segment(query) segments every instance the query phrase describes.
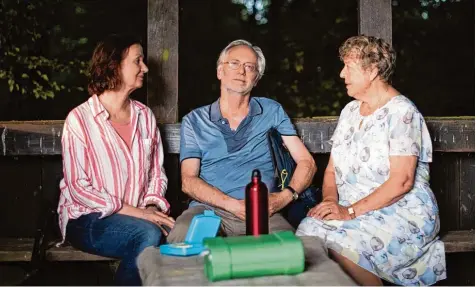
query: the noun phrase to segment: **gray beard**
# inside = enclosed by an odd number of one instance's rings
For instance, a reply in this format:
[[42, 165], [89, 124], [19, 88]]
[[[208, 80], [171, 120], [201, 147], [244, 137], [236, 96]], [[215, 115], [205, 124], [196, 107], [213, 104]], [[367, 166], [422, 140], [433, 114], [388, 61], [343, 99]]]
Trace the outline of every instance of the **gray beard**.
[[232, 93], [237, 94], [241, 96], [248, 95], [252, 91], [253, 87], [250, 87], [250, 88], [243, 91], [237, 92], [239, 91], [231, 90], [233, 89], [226, 87], [228, 88], [224, 88], [226, 89], [228, 93]]

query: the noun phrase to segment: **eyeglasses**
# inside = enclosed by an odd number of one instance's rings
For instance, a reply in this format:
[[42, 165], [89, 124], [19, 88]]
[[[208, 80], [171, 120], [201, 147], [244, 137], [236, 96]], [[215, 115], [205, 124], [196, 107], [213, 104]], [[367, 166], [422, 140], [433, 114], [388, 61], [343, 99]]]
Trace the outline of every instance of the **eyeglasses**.
[[257, 71], [257, 68], [255, 64], [249, 63], [242, 63], [239, 61], [234, 60], [232, 61], [222, 62], [223, 64], [227, 64], [230, 69], [233, 70], [237, 70], [243, 65], [246, 72], [249, 73], [253, 73]]

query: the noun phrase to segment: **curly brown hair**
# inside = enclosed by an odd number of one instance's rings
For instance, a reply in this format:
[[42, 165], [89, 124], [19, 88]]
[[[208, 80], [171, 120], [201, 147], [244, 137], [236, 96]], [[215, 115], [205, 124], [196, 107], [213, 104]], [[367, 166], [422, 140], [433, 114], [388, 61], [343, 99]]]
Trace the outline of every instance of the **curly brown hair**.
[[108, 36], [103, 40], [99, 42], [94, 50], [89, 69], [89, 76], [88, 91], [90, 95], [94, 94], [99, 95], [108, 90], [114, 90], [120, 87], [122, 84], [120, 73], [120, 66], [122, 61], [125, 57], [130, 47], [135, 44], [141, 44], [140, 39], [130, 35], [123, 35], [113, 34]]
[[396, 68], [396, 54], [391, 45], [383, 40], [383, 39], [371, 36], [359, 35], [360, 36], [355, 36], [348, 39], [339, 47], [339, 54], [341, 61], [348, 57], [354, 57], [360, 61], [361, 67], [365, 70], [371, 67], [376, 67], [378, 70], [378, 74], [384, 82], [388, 83]]

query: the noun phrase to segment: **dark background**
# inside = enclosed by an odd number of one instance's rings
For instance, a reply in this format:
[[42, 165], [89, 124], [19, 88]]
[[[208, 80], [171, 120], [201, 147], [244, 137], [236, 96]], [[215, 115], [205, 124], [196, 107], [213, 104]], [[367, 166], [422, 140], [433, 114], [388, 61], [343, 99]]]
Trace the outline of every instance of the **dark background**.
[[[349, 100], [338, 74], [342, 66], [338, 58], [338, 47], [345, 39], [358, 33], [357, 0], [179, 0], [179, 118], [195, 108], [213, 102], [219, 95], [219, 84], [216, 78], [215, 65], [219, 53], [230, 41], [240, 38], [248, 40], [262, 48], [267, 59], [267, 66], [264, 77], [253, 91], [253, 95], [268, 97], [279, 100], [291, 117], [305, 117], [337, 115]], [[63, 120], [70, 110], [87, 99], [85, 71], [96, 43], [110, 33], [132, 33], [140, 36], [147, 45], [147, 0], [0, 0], [0, 120]], [[474, 36], [474, 0], [393, 0], [393, 44], [397, 52], [397, 70], [392, 82], [400, 92], [412, 99], [425, 116], [474, 116], [475, 93], [474, 88]], [[58, 181], [62, 174], [60, 156], [48, 157], [5, 157], [0, 160], [0, 169], [3, 184], [0, 192], [1, 235], [32, 237], [35, 230], [34, 218], [39, 212], [36, 200], [43, 193], [47, 196], [57, 196]], [[101, 262], [88, 262], [78, 263], [56, 262], [45, 265], [45, 273], [32, 284], [49, 285], [111, 285], [114, 266]], [[474, 252], [469, 253], [447, 254], [448, 277], [452, 279], [443, 281], [437, 285], [474, 285]], [[455, 153], [436, 153], [431, 183], [443, 187], [452, 185], [444, 172], [465, 169], [472, 162], [474, 175], [474, 153], [466, 155], [464, 167], [454, 166]], [[0, 285], [16, 284], [24, 274], [25, 263], [0, 263]], [[443, 231], [450, 228], [457, 219], [452, 210], [441, 210]], [[134, 98], [146, 103], [146, 87], [133, 93]], [[316, 155], [319, 171], [324, 170], [328, 155]], [[458, 199], [451, 188], [436, 193]], [[177, 158], [165, 158], [166, 164], [173, 165]]]
[[[335, 0], [331, 1], [301, 0], [180, 0], [179, 47], [179, 118], [195, 108], [213, 102], [219, 95], [219, 84], [216, 78], [215, 65], [219, 53], [230, 41], [240, 38], [248, 40], [262, 48], [267, 60], [265, 75], [253, 91], [252, 95], [269, 97], [278, 100], [292, 117], [305, 117], [337, 115], [349, 100], [339, 75], [342, 65], [338, 58], [338, 47], [345, 39], [358, 33], [357, 0]], [[147, 45], [147, 0], [80, 0], [75, 1], [57, 0], [2, 0], [0, 4], [0, 55], [5, 55], [0, 58], [0, 120], [39, 120], [64, 119], [70, 110], [87, 99], [85, 70], [96, 43], [110, 33], [131, 33], [139, 35]], [[397, 52], [397, 70], [392, 82], [400, 92], [412, 99], [425, 116], [474, 116], [474, 4], [473, 0], [394, 0], [392, 4], [393, 12], [393, 44]], [[145, 87], [133, 93], [133, 98], [146, 102]]]

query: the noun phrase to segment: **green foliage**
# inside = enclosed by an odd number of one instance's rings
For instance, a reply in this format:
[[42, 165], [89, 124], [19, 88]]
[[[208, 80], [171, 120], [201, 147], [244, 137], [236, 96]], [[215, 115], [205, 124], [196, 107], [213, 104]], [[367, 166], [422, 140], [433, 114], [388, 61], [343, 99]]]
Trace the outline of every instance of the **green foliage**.
[[69, 13], [85, 12], [80, 6], [72, 0], [66, 8], [62, 0], [37, 0], [33, 1], [21, 0], [2, 0], [0, 4], [0, 14], [4, 15], [0, 20], [0, 28], [2, 32], [0, 36], [0, 85], [7, 85], [8, 91], [12, 94], [30, 95], [42, 99], [53, 98], [58, 92], [67, 90], [66, 86], [77, 89], [84, 84], [87, 62], [74, 57], [75, 51], [89, 41], [86, 37], [70, 38], [62, 25], [54, 22], [61, 17], [67, 17]]

